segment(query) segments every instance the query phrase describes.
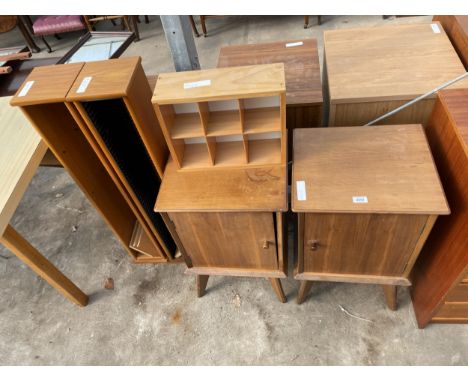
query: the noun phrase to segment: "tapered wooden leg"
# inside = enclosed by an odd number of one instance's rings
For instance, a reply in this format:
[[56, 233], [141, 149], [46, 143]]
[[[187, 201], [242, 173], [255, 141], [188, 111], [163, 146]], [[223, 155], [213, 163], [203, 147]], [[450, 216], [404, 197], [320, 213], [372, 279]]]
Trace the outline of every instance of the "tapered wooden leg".
[[57, 290], [61, 294], [73, 302], [81, 306], [86, 306], [88, 302], [88, 296], [85, 294], [50, 262], [42, 255], [12, 227], [8, 224], [0, 240], [1, 243], [12, 252], [35, 272]]
[[284, 293], [280, 279], [276, 278], [269, 278], [269, 279], [274, 290], [280, 302], [284, 303], [287, 301]]
[[306, 298], [309, 293], [312, 286], [312, 281], [304, 280], [300, 282], [300, 285], [297, 298], [297, 304], [300, 304], [304, 302]]
[[397, 286], [393, 285], [383, 285], [383, 289], [386, 301], [388, 308], [394, 311], [397, 310]]
[[197, 295], [198, 297], [202, 297], [205, 293], [205, 291], [207, 284], [209, 276], [207, 275], [196, 275], [196, 279]]

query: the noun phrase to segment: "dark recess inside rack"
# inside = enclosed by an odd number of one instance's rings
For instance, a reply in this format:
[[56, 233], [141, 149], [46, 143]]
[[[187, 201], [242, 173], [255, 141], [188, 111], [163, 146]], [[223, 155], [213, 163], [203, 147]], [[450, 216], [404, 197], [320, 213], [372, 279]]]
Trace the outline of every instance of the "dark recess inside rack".
[[153, 211], [153, 207], [160, 187], [160, 180], [129, 113], [122, 98], [84, 102], [82, 104], [97, 131], [105, 143], [114, 160], [156, 228], [162, 240], [171, 253], [175, 253], [176, 246], [160, 214]]

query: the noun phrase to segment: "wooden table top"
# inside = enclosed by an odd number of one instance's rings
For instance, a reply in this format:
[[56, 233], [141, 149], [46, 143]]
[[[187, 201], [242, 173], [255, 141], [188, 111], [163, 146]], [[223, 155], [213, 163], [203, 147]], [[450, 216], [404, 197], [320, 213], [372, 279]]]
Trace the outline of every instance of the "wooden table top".
[[[440, 23], [432, 22], [417, 24], [384, 26], [368, 28], [347, 29], [324, 31], [325, 56], [331, 100], [336, 103], [385, 100], [408, 100], [425, 93], [465, 72], [464, 67]], [[468, 87], [468, 78], [451, 86], [451, 88]]]
[[468, 157], [468, 88], [466, 89], [449, 89], [441, 91], [438, 96], [451, 119], [456, 127], [456, 133], [464, 146], [467, 157]]
[[[162, 104], [200, 102], [211, 100], [220, 100], [255, 97], [272, 96], [285, 92], [285, 84], [284, 65], [280, 63], [272, 64], [213, 69], [168, 73], [159, 73], [152, 100], [153, 103]], [[204, 86], [198, 86], [203, 82]]]
[[[385, 126], [294, 129], [294, 152], [292, 186], [292, 210], [296, 212], [388, 213], [417, 214], [448, 214], [449, 210], [439, 178], [423, 129], [421, 125], [391, 125]], [[305, 188], [305, 195], [301, 195], [301, 188]]]
[[[23, 84], [13, 98], [11, 103], [16, 106], [29, 105], [59, 102], [64, 102], [66, 96], [77, 76], [85, 63], [73, 63], [75, 64], [58, 65], [37, 67], [30, 73]], [[53, 83], [51, 83], [51, 73], [53, 73]], [[30, 86], [27, 91], [23, 90], [28, 85]]]
[[[127, 95], [128, 89], [133, 80], [135, 69], [141, 61], [141, 57], [135, 56], [111, 60], [87, 62], [77, 76], [67, 96], [67, 100], [76, 101], [81, 101], [122, 97]], [[83, 81], [87, 78], [92, 78], [86, 87], [85, 91], [81, 91]]]
[[285, 68], [286, 90], [287, 105], [319, 104], [323, 103], [322, 89], [320, 73], [320, 66], [316, 39], [304, 39], [302, 40], [292, 40], [267, 43], [223, 46], [220, 50], [218, 61], [218, 67], [226, 67], [275, 63], [284, 63]]
[[11, 97], [1, 97], [0, 100], [0, 235], [3, 233], [19, 203], [27, 187], [42, 159], [47, 149], [46, 145], [41, 139], [19, 108], [13, 107], [9, 104]]
[[288, 206], [287, 199], [287, 180], [285, 166], [278, 165], [276, 166], [244, 169], [240, 168], [232, 169], [211, 169], [207, 171], [178, 171], [174, 162], [171, 158], [167, 165], [155, 206], [155, 211], [166, 212], [210, 211], [214, 212], [233, 211], [286, 211]]

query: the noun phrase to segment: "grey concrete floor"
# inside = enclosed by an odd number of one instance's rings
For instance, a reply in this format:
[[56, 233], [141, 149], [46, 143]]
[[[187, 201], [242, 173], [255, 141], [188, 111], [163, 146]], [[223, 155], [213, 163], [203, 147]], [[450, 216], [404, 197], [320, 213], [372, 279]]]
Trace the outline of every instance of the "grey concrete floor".
[[[307, 301], [300, 306], [294, 302], [299, 284], [290, 278], [283, 283], [289, 301], [285, 304], [278, 303], [267, 279], [211, 277], [206, 296], [197, 300], [193, 276], [184, 276], [184, 265], [134, 265], [111, 232], [66, 172], [61, 169], [40, 168], [14, 216], [12, 223], [22, 234], [91, 297], [89, 306], [81, 308], [72, 305], [4, 248], [0, 246], [0, 365], [13, 365], [286, 365], [468, 365], [468, 325], [431, 325], [422, 331], [417, 328], [409, 294], [405, 288], [400, 288], [398, 297], [399, 309], [395, 313], [386, 308], [382, 291], [379, 286], [338, 283], [316, 283]], [[195, 39], [203, 68], [215, 67], [220, 45], [312, 37], [318, 39], [322, 51], [322, 31], [326, 29], [379, 24], [408, 23], [432, 19], [427, 16], [383, 20], [378, 16], [327, 16], [322, 26], [304, 29], [302, 16], [272, 17], [242, 17], [208, 19], [209, 37]], [[173, 68], [158, 16], [151, 16], [150, 25], [140, 24], [142, 40], [129, 48], [125, 55], [141, 55], [147, 73], [171, 72]], [[61, 40], [49, 39], [57, 55], [65, 53], [80, 34], [70, 33]], [[18, 31], [0, 35], [0, 47], [22, 43]], [[115, 279], [115, 290], [106, 290], [103, 286], [107, 277]], [[34, 56], [48, 56], [46, 51]], [[294, 254], [290, 247], [290, 264]], [[346, 314], [339, 306], [358, 318]]]

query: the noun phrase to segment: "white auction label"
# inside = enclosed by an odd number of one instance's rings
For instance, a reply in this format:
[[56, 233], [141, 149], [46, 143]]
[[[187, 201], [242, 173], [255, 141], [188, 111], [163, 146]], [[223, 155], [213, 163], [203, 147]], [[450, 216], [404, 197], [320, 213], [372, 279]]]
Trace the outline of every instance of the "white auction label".
[[28, 81], [24, 86], [18, 95], [18, 97], [22, 97], [26, 96], [33, 85], [34, 83], [34, 81]]
[[297, 200], [302, 201], [306, 200], [306, 190], [305, 181], [298, 181], [296, 182]]
[[90, 76], [84, 77], [76, 93], [84, 93], [86, 90], [88, 86], [92, 79], [92, 77]]
[[203, 80], [199, 81], [186, 83], [184, 83], [184, 89], [188, 89], [201, 87], [210, 86], [211, 84], [211, 80]]
[[353, 203], [368, 203], [368, 199], [367, 196], [354, 196], [352, 197]]
[[303, 41], [299, 41], [301, 42], [295, 42], [287, 43], [285, 44], [286, 48], [291, 47], [299, 46], [303, 45]]
[[431, 23], [431, 27], [434, 33], [440, 33], [440, 29], [438, 25], [433, 23], [432, 25]]

